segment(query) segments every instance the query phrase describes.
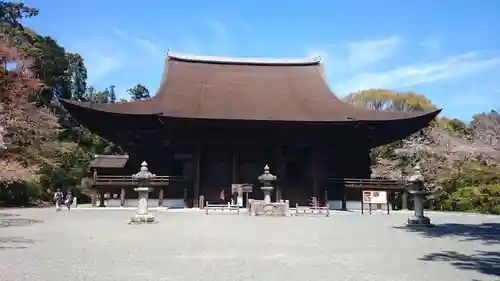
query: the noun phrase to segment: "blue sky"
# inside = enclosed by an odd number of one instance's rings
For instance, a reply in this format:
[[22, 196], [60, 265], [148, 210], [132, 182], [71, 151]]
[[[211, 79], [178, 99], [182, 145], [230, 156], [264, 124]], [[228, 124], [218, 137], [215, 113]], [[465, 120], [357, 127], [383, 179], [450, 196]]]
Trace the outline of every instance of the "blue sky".
[[355, 0], [267, 1], [255, 0], [167, 1], [153, 0], [141, 2], [121, 0], [31, 0], [24, 3], [40, 9], [40, 16], [25, 22], [40, 33], [56, 38], [67, 50], [80, 53], [84, 57], [89, 73], [89, 83], [99, 89], [115, 84], [120, 97], [126, 97], [124, 90], [138, 83], [144, 84], [154, 93], [158, 88], [165, 56], [169, 48], [175, 51], [195, 54], [244, 57], [272, 57], [281, 58], [319, 55], [323, 57], [330, 85], [337, 95], [342, 96], [350, 92], [370, 88], [384, 88], [403, 91], [410, 90], [424, 94], [438, 106], [444, 108], [444, 115], [468, 120], [475, 113], [500, 108], [500, 3], [495, 0], [413, 0]]

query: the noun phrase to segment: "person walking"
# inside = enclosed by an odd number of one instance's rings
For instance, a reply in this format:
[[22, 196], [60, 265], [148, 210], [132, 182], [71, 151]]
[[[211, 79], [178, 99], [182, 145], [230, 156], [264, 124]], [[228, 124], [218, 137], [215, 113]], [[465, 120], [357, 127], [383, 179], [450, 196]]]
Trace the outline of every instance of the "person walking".
[[64, 202], [68, 210], [69, 211], [70, 211], [72, 203], [73, 203], [73, 196], [71, 192], [72, 191], [68, 191], [66, 195], [66, 197]]
[[63, 194], [61, 190], [59, 189], [58, 188], [55, 194], [54, 192], [54, 196], [53, 200], [55, 201], [56, 207], [56, 211], [60, 211], [61, 209], [60, 205], [62, 204], [63, 196]]

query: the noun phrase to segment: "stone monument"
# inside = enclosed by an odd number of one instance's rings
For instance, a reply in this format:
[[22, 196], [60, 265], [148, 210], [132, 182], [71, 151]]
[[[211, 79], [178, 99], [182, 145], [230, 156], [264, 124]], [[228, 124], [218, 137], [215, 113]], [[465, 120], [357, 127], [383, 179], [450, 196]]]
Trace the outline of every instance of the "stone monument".
[[267, 164], [264, 168], [264, 173], [257, 178], [262, 184], [261, 190], [264, 192], [264, 200], [251, 200], [249, 210], [250, 214], [257, 216], [262, 215], [287, 216], [289, 213], [289, 200], [278, 202], [271, 202], [271, 193], [274, 189], [271, 183], [277, 180], [277, 176], [271, 174], [270, 169]]
[[138, 187], [134, 189], [138, 194], [139, 197], [137, 210], [135, 214], [131, 217], [131, 223], [153, 223], [155, 220], [154, 216], [150, 213], [148, 213], [148, 201], [149, 193], [153, 190], [149, 185], [150, 181], [156, 177], [156, 175], [149, 172], [146, 162], [144, 161], [141, 165], [140, 171], [137, 173], [132, 175], [132, 178], [138, 180]]
[[430, 223], [430, 219], [424, 215], [424, 204], [427, 199], [427, 197], [431, 192], [428, 191], [425, 186], [425, 181], [423, 176], [420, 170], [420, 166], [417, 164], [414, 169], [414, 174], [408, 178], [410, 183], [409, 194], [413, 195], [414, 205], [414, 216], [408, 218], [407, 226], [412, 227], [430, 227], [434, 225]]

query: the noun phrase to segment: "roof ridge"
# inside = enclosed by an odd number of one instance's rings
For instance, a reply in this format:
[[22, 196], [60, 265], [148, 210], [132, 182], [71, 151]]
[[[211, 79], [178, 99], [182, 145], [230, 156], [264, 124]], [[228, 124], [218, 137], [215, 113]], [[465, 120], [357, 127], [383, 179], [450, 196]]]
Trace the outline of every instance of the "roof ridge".
[[178, 60], [193, 62], [228, 64], [258, 65], [281, 65], [285, 66], [302, 65], [315, 65], [321, 63], [321, 57], [317, 56], [315, 57], [293, 58], [248, 58], [236, 57], [214, 56], [202, 56], [194, 55], [178, 52], [174, 52], [169, 50], [167, 54], [167, 58]]

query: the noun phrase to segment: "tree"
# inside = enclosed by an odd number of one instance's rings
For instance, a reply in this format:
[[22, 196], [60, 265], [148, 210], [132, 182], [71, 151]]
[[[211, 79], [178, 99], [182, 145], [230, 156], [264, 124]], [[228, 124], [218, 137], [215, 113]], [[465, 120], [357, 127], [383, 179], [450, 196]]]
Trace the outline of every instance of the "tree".
[[70, 90], [70, 96], [64, 98], [68, 98], [80, 101], [84, 101], [85, 93], [87, 86], [87, 70], [85, 66], [83, 58], [79, 54], [73, 53], [66, 53], [66, 57], [68, 61], [68, 65], [67, 74], [69, 76]]
[[[36, 149], [43, 146], [43, 141], [53, 136], [57, 133], [58, 126], [56, 117], [45, 107], [37, 107], [34, 101], [42, 85], [41, 81], [36, 79], [32, 71], [32, 59], [26, 57], [22, 54], [4, 37], [0, 41], [0, 85], [0, 128], [2, 145], [4, 149], [16, 148], [18, 150]], [[25, 170], [31, 163], [30, 159], [25, 157], [14, 159], [4, 154], [2, 165], [8, 167], [9, 163], [13, 165], [18, 169], [21, 165]], [[2, 169], [3, 175], [0, 175], [0, 181], [22, 181], [26, 178], [12, 178], [10, 171], [14, 169]], [[9, 65], [8, 69], [3, 66]], [[20, 174], [24, 174], [20, 170]]]
[[149, 91], [145, 86], [141, 84], [138, 84], [133, 87], [128, 89], [127, 92], [130, 95], [130, 99], [133, 101], [142, 100], [146, 100], [151, 98]]
[[115, 86], [113, 85], [112, 84], [109, 88], [109, 102], [111, 103], [115, 103], [117, 98], [116, 99]]
[[500, 151], [500, 114], [494, 110], [488, 113], [484, 113], [473, 116], [473, 120], [471, 121], [470, 126], [476, 140], [480, 142], [484, 143]]
[[433, 111], [437, 109], [425, 96], [413, 92], [399, 93], [388, 90], [376, 89], [371, 89], [349, 94], [343, 100], [348, 103], [364, 107], [368, 109], [379, 111], [387, 110], [394, 111]]
[[27, 18], [32, 17], [38, 15], [39, 11], [38, 9], [30, 8], [24, 5], [24, 3], [17, 3], [2, 1], [0, 1], [0, 25], [2, 36], [6, 30], [10, 28], [23, 29], [23, 26], [18, 22], [23, 18]]

